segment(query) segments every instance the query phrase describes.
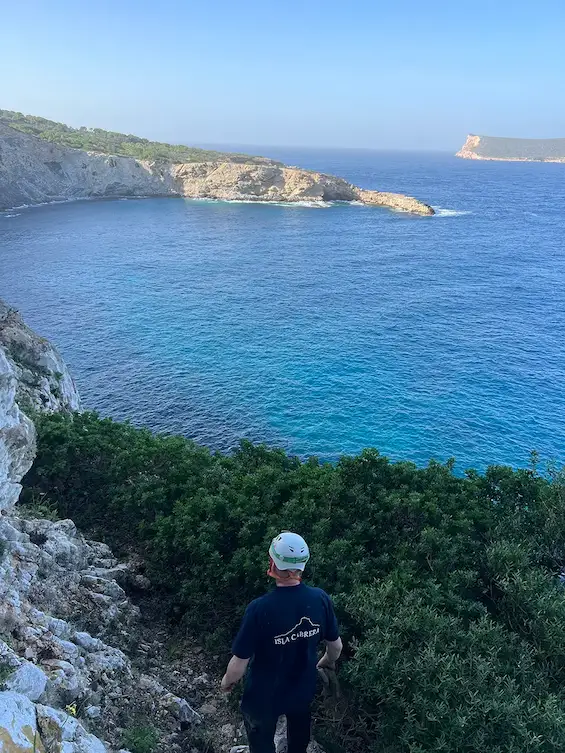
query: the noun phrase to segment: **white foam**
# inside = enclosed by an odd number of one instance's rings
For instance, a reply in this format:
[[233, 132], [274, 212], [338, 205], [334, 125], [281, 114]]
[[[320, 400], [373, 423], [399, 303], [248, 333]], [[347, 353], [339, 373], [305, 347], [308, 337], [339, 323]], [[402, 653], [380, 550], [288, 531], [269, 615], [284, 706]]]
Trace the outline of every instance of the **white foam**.
[[0, 214], [0, 216], [7, 218], [13, 218], [19, 216], [20, 216], [21, 213], [2, 213], [4, 214]]
[[125, 197], [113, 196], [84, 196], [74, 197], [66, 199], [54, 200], [43, 202], [39, 202], [31, 204], [24, 204], [9, 208], [5, 211], [12, 211], [25, 209], [29, 209], [37, 207], [88, 201], [125, 200], [145, 199], [156, 198], [161, 198], [158, 196], [140, 195], [138, 196]]
[[40, 202], [32, 204], [24, 204], [16, 206], [11, 208], [12, 210], [16, 210], [32, 208], [42, 206], [47, 206], [51, 205], [71, 203], [81, 201], [87, 201], [94, 200], [99, 197], [74, 197], [66, 199], [55, 200], [44, 202]]
[[329, 208], [340, 202], [314, 201], [300, 201], [290, 202], [266, 200], [242, 199], [227, 199], [197, 198], [186, 198], [187, 201], [195, 201], [209, 203], [247, 204], [252, 205], [256, 204], [287, 207], [293, 208], [297, 207], [316, 208], [314, 209]]
[[472, 214], [472, 211], [461, 210], [457, 210], [445, 208], [438, 206], [431, 206], [435, 211], [435, 216], [440, 217], [449, 217], [462, 216]]

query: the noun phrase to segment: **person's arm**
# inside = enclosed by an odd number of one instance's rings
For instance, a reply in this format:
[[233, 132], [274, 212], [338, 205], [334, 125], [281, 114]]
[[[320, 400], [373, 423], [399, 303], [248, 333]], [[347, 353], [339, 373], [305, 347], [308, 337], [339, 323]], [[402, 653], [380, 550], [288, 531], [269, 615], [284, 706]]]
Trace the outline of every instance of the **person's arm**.
[[339, 637], [333, 641], [325, 640], [326, 649], [325, 653], [319, 661], [317, 665], [318, 669], [326, 669], [335, 670], [336, 663], [342, 652], [343, 646], [341, 638]]
[[343, 646], [342, 641], [339, 635], [339, 627], [332, 600], [327, 594], [324, 594], [326, 613], [326, 622], [323, 639], [327, 650], [316, 666], [320, 669], [326, 669], [335, 670], [336, 663], [342, 652]]
[[255, 648], [257, 632], [256, 612], [253, 602], [246, 610], [238, 633], [232, 647], [232, 657], [229, 662], [225, 673], [221, 683], [221, 690], [228, 694], [242, 678], [245, 673], [251, 657], [255, 652]]
[[242, 659], [234, 655], [230, 660], [221, 682], [221, 690], [226, 693], [229, 693], [242, 678], [244, 675], [250, 659]]

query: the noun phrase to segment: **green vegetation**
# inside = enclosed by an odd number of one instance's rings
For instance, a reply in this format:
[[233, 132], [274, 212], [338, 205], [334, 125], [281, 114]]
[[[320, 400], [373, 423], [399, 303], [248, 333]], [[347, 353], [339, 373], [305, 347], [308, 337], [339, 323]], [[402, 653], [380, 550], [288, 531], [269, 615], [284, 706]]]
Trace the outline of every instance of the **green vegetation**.
[[[27, 519], [34, 519], [39, 518], [48, 520], [54, 522], [60, 520], [57, 505], [53, 502], [46, 498], [46, 494], [35, 494], [32, 492], [26, 496], [26, 501], [18, 506], [19, 512]], [[0, 543], [1, 548], [2, 542]]]
[[36, 116], [26, 115], [19, 112], [0, 109], [0, 122], [23, 132], [60, 145], [99, 153], [125, 156], [154, 161], [187, 162], [220, 161], [261, 163], [270, 162], [268, 159], [241, 154], [220, 152], [181, 145], [174, 145], [152, 141], [129, 134], [124, 134], [97, 128], [73, 128], [67, 125]]
[[343, 750], [387, 753], [559, 753], [565, 748], [565, 592], [558, 577], [565, 564], [565, 482], [557, 471], [541, 477], [537, 471], [497, 467], [456, 477], [450, 463], [419, 468], [408, 462], [392, 463], [372, 449], [329, 466], [313, 459], [303, 462], [282, 452], [244, 442], [231, 456], [217, 455], [182, 438], [159, 436], [89, 414], [47, 416], [38, 417], [39, 454], [25, 481], [25, 496], [44, 494], [83, 527], [124, 552], [134, 544], [145, 556], [154, 582], [170, 601], [171, 614], [201, 636], [208, 633], [226, 649], [248, 600], [266, 591], [266, 548], [271, 537], [283, 528], [299, 530], [312, 545], [310, 579], [334, 595], [347, 647], [340, 674], [346, 702], [330, 734]]
[[14, 669], [7, 664], [0, 663], [0, 690], [1, 690], [5, 682], [12, 673], [13, 673]]
[[151, 726], [144, 725], [142, 726], [134, 726], [124, 729], [123, 742], [124, 747], [131, 751], [131, 753], [153, 753], [159, 741], [159, 736], [157, 730]]

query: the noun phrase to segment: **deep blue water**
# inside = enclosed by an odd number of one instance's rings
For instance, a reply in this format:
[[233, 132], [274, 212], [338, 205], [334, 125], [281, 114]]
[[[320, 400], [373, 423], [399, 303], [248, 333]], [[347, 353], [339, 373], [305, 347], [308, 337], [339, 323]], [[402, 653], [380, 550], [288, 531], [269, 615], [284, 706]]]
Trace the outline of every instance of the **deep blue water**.
[[87, 202], [24, 209], [0, 215], [0, 295], [21, 310], [29, 324], [58, 344], [77, 379], [85, 406], [166, 432], [180, 432], [214, 448], [228, 449], [242, 436], [279, 445], [302, 455], [316, 454], [329, 459], [373, 445], [391, 457], [424, 462], [456, 456], [459, 469], [491, 463], [527, 464], [530, 450], [537, 449], [543, 458], [565, 461], [564, 427], [565, 411], [565, 165], [471, 162], [439, 154], [261, 149], [289, 163], [337, 173], [363, 186], [410, 193], [448, 211], [432, 218], [415, 218], [361, 205], [318, 208], [204, 202], [169, 199]]

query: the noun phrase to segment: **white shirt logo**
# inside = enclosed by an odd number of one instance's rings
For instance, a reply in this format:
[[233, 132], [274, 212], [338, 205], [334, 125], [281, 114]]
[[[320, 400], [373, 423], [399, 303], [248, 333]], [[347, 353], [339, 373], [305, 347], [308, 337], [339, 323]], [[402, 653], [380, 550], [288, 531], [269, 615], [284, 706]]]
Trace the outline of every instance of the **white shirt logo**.
[[307, 639], [320, 634], [320, 625], [312, 622], [309, 617], [304, 616], [300, 619], [299, 623], [286, 633], [278, 636], [274, 636], [274, 645], [285, 645], [289, 643], [294, 642], [300, 639]]

